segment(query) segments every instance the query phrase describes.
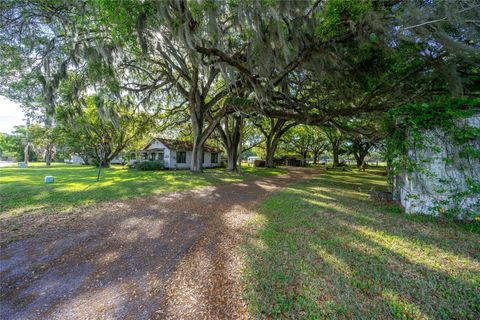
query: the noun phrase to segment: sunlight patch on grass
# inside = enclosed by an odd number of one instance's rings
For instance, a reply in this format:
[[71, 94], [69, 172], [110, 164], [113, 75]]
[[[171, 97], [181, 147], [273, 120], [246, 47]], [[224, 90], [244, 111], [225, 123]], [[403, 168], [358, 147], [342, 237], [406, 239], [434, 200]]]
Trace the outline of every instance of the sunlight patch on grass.
[[453, 276], [458, 274], [465, 270], [476, 271], [480, 272], [480, 262], [473, 259], [457, 255], [443, 250], [437, 247], [420, 243], [416, 243], [407, 239], [388, 234], [381, 231], [376, 231], [366, 226], [359, 226], [351, 225], [352, 228], [367, 236], [371, 240], [396, 253], [402, 256], [407, 260], [414, 264], [421, 264], [433, 270], [442, 271]]
[[[92, 204], [104, 201], [142, 196], [157, 195], [165, 192], [180, 191], [224, 183], [239, 182], [281, 174], [288, 171], [284, 168], [245, 168], [243, 176], [228, 172], [224, 169], [207, 169], [201, 174], [194, 174], [187, 170], [169, 171], [142, 171], [130, 170], [123, 166], [114, 166], [101, 170], [100, 181], [97, 183], [97, 168], [90, 166], [69, 165], [56, 163], [49, 167], [42, 163], [31, 163], [28, 168], [9, 167], [0, 169], [0, 214], [5, 215], [19, 214], [32, 211], [36, 208], [44, 208], [52, 212], [65, 212], [78, 205]], [[53, 184], [44, 184], [45, 175], [53, 175], [55, 180]]]
[[391, 290], [382, 290], [382, 297], [387, 301], [390, 306], [392, 310], [393, 316], [397, 319], [425, 320], [429, 319], [416, 305], [402, 298], [398, 294]]
[[39, 211], [47, 209], [47, 205], [43, 205], [39, 204], [41, 205], [28, 205], [20, 207], [10, 210], [7, 212], [3, 212], [0, 216], [0, 220], [7, 218], [11, 216], [19, 215], [30, 212], [35, 211]]
[[352, 271], [350, 267], [344, 262], [340, 259], [338, 258], [334, 255], [330, 253], [325, 249], [321, 246], [317, 244], [312, 244], [311, 247], [323, 260], [329, 264], [334, 268], [336, 272], [339, 272], [346, 277], [350, 277], [352, 275]]
[[14, 183], [25, 182], [29, 181], [29, 178], [27, 177], [16, 176], [12, 176], [10, 177], [2, 177], [2, 183]]
[[252, 318], [317, 319], [477, 319], [480, 312], [480, 268], [479, 263], [480, 235], [457, 223], [447, 223], [433, 219], [423, 219], [399, 213], [394, 204], [376, 202], [368, 198], [368, 191], [373, 188], [385, 190], [387, 183], [380, 170], [376, 171], [370, 169], [366, 173], [355, 171], [330, 171], [282, 190], [262, 202], [251, 224], [255, 231], [246, 235], [244, 280], [246, 285], [245, 296]]
[[[325, 209], [325, 210], [332, 209], [336, 211], [340, 211], [347, 214], [353, 215], [357, 215], [357, 213], [352, 209], [344, 206], [338, 203], [333, 202], [329, 202], [314, 200], [310, 198], [303, 198], [303, 200], [307, 203], [313, 205], [310, 207], [315, 207]], [[318, 194], [317, 198], [324, 199], [326, 197], [319, 195]]]

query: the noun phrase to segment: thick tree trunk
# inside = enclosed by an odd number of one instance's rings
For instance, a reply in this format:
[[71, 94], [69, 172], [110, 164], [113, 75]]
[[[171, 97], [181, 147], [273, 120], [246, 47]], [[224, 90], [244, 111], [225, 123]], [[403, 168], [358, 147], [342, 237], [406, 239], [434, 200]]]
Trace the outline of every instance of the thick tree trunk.
[[193, 144], [191, 164], [190, 170], [193, 172], [199, 173], [203, 172], [203, 166], [202, 162], [203, 148], [207, 138], [209, 137], [215, 128], [218, 124], [220, 117], [212, 121], [206, 129], [203, 128], [203, 118], [199, 114], [202, 112], [194, 112], [195, 116], [192, 116], [191, 119], [192, 124]]
[[339, 146], [335, 144], [336, 145], [332, 145], [333, 161], [333, 165], [334, 167], [339, 166]]
[[105, 154], [101, 159], [101, 166], [102, 168], [106, 168], [110, 167], [110, 163], [112, 158], [107, 154]]
[[237, 152], [238, 148], [232, 147], [234, 148], [228, 148], [227, 151], [227, 159], [228, 161], [227, 166], [227, 170], [230, 172], [236, 172], [237, 170]]
[[267, 150], [266, 159], [266, 161], [265, 166], [269, 168], [273, 168], [274, 166], [274, 153]]
[[29, 146], [28, 143], [25, 147], [24, 152], [24, 163], [27, 164], [29, 163]]
[[106, 144], [102, 144], [102, 149], [100, 152], [101, 160], [101, 164], [102, 168], [106, 168], [110, 167], [110, 164], [112, 160], [113, 159], [117, 156], [119, 152], [113, 153], [112, 152], [112, 145], [109, 143], [104, 143]]
[[291, 128], [298, 124], [294, 123], [287, 124], [287, 121], [282, 119], [274, 120], [276, 119], [270, 119], [270, 130], [263, 128], [261, 124], [255, 124], [261, 131], [265, 137], [266, 149], [266, 161], [265, 165], [270, 168], [274, 167], [274, 157], [280, 138]]
[[364, 166], [364, 162], [365, 158], [369, 153], [370, 147], [371, 149], [372, 144], [367, 142], [366, 143], [358, 140], [354, 140], [353, 143], [353, 148], [352, 152], [356, 160], [356, 163], [358, 167], [360, 167]]
[[102, 160], [101, 167], [104, 168], [109, 168], [110, 166], [110, 162], [106, 160], [104, 160], [103, 162]]
[[274, 157], [278, 144], [278, 139], [276, 138], [272, 138], [274, 139], [267, 139], [266, 144], [266, 161], [265, 166], [269, 168], [273, 168], [274, 166]]
[[202, 146], [200, 139], [202, 137], [196, 136], [198, 137], [194, 137], [194, 141], [193, 146], [191, 164], [191, 171], [194, 172], [199, 173], [203, 172], [202, 158], [203, 150], [203, 144]]
[[353, 153], [354, 156], [356, 160], [356, 163], [357, 167], [362, 167], [364, 163], [365, 157], [367, 156], [368, 152], [363, 152], [359, 151], [361, 152], [356, 153], [358, 152]]
[[307, 162], [308, 155], [308, 151], [303, 151], [302, 155], [303, 159], [303, 166], [306, 166]]
[[202, 162], [203, 146], [202, 138], [203, 130], [203, 116], [201, 110], [201, 106], [196, 106], [190, 105], [190, 112], [192, 128], [193, 140], [193, 146], [191, 164], [190, 168], [191, 172], [201, 173], [203, 170]]
[[223, 145], [227, 153], [227, 170], [231, 172], [238, 172], [239, 168], [238, 159], [239, 161], [239, 151], [241, 148], [241, 132], [243, 125], [243, 117], [228, 115], [224, 117], [224, 122], [223, 126], [217, 126], [217, 130], [220, 136]]
[[313, 163], [316, 164], [318, 163], [319, 152], [317, 151], [318, 152], [314, 152], [313, 155]]
[[47, 166], [51, 166], [51, 154], [49, 154], [47, 153], [45, 157], [46, 164]]
[[49, 166], [51, 165], [52, 158], [53, 152], [53, 147], [52, 143], [48, 143], [46, 147], [45, 153], [45, 157], [46, 165]]
[[357, 168], [358, 166], [359, 168], [362, 164], [362, 161], [361, 161], [359, 153], [355, 152], [353, 152], [353, 155], [356, 161]]
[[356, 163], [357, 167], [361, 167], [363, 165], [364, 157], [359, 156], [355, 156], [356, 160]]
[[242, 115], [239, 120], [238, 140], [237, 155], [236, 159], [238, 159], [237, 169], [236, 171], [240, 176], [242, 173], [242, 162], [243, 144], [243, 140], [242, 142], [243, 136], [243, 123], [244, 125], [243, 115]]

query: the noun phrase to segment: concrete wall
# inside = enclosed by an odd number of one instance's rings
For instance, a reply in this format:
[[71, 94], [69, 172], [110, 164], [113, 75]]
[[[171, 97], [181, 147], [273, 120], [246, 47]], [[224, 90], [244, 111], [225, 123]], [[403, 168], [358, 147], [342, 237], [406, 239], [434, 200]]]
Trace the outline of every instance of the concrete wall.
[[[466, 145], [458, 145], [451, 135], [438, 128], [423, 132], [424, 146], [412, 148], [408, 153], [408, 157], [420, 164], [420, 169], [413, 172], [401, 171], [396, 173], [394, 184], [396, 198], [404, 207], [407, 213], [419, 213], [435, 215], [443, 214], [449, 210], [457, 209], [457, 218], [463, 218], [466, 214], [480, 211], [480, 194], [471, 194], [459, 199], [454, 198], [461, 192], [468, 190], [469, 180], [480, 183], [480, 159], [467, 159], [459, 155]], [[480, 114], [466, 119], [458, 121], [461, 123], [480, 128]], [[469, 141], [469, 144], [478, 150], [480, 149], [480, 141]]]

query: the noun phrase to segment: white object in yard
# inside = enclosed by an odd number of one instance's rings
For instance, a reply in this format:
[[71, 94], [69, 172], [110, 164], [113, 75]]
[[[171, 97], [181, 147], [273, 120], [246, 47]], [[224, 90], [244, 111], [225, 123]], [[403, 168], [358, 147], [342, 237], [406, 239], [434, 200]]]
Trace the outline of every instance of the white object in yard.
[[12, 161], [1, 161], [0, 159], [0, 168], [5, 167], [11, 166], [13, 163]]
[[23, 162], [19, 163], [18, 162], [18, 167], [21, 168], [27, 168], [28, 166], [28, 164]]
[[123, 165], [125, 163], [123, 159], [120, 157], [115, 157], [115, 158], [111, 160], [110, 164], [121, 164]]
[[75, 154], [73, 154], [69, 163], [74, 164], [85, 164], [85, 162], [83, 158]]
[[52, 176], [45, 176], [44, 181], [46, 183], [53, 183], [54, 181], [54, 177]]

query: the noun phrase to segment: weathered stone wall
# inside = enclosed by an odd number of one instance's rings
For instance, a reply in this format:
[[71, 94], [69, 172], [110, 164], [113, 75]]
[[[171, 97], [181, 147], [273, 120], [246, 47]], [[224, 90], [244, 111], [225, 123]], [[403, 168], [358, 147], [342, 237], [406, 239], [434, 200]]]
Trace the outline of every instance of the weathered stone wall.
[[[408, 157], [416, 162], [420, 167], [409, 173], [406, 169], [397, 172], [394, 183], [394, 194], [408, 213], [418, 213], [436, 215], [447, 213], [453, 213], [456, 217], [461, 218], [480, 212], [480, 195], [472, 191], [474, 186], [480, 184], [480, 162], [478, 158], [467, 158], [460, 155], [467, 145], [459, 145], [450, 134], [450, 135], [438, 127], [436, 129], [424, 131], [422, 135], [423, 141], [422, 146], [415, 146], [408, 151]], [[459, 126], [468, 125], [473, 127], [480, 128], [480, 114], [459, 121]], [[475, 140], [467, 142], [477, 150], [480, 150], [480, 141]]]

